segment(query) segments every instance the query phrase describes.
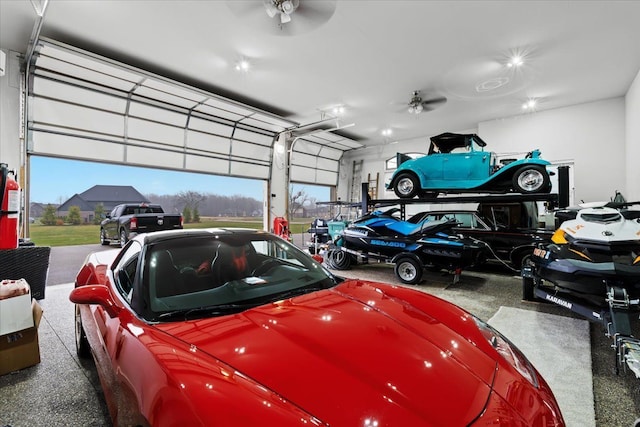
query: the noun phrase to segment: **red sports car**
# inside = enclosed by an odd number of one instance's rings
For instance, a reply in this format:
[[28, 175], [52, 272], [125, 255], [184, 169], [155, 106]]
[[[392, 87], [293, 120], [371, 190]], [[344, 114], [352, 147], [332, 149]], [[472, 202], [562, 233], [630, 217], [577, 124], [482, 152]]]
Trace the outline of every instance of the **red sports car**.
[[518, 349], [489, 325], [460, 308], [423, 292], [385, 284], [336, 278], [311, 257], [277, 236], [259, 231], [232, 229], [180, 230], [139, 235], [120, 250], [103, 251], [90, 255], [79, 273], [69, 299], [76, 304], [76, 342], [79, 356], [93, 355], [114, 425], [193, 426], [395, 426], [564, 426], [564, 422], [557, 403], [546, 382]]

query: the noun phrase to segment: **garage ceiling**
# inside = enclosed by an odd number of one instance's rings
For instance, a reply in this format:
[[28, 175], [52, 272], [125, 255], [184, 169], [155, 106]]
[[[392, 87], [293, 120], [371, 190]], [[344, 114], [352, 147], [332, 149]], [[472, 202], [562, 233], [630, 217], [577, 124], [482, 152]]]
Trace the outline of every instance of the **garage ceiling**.
[[[339, 122], [345, 135], [371, 145], [475, 128], [479, 122], [530, 113], [521, 106], [530, 99], [538, 100], [534, 112], [624, 95], [640, 69], [640, 1], [323, 1], [302, 0], [288, 23], [279, 28], [279, 16], [269, 18], [262, 1], [80, 1], [51, 0], [47, 6], [40, 35], [221, 95], [303, 125], [334, 116], [334, 107], [345, 107]], [[0, 47], [25, 53], [37, 19], [35, 9], [45, 4], [44, 0], [1, 0], [0, 5]], [[447, 99], [418, 115], [407, 113], [407, 105], [417, 89], [424, 99]], [[523, 65], [510, 67], [506, 64], [514, 53], [523, 57]], [[249, 72], [235, 70], [241, 59], [250, 61]], [[386, 128], [393, 130], [391, 135], [381, 134]]]

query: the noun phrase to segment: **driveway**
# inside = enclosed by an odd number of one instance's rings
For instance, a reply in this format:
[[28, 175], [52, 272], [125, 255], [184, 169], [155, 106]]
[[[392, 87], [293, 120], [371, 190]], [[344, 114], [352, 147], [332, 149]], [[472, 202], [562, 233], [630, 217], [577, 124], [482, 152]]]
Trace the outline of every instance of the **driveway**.
[[75, 282], [75, 277], [86, 258], [89, 253], [111, 249], [119, 250], [118, 246], [103, 246], [99, 244], [93, 244], [89, 245], [82, 245], [70, 246], [52, 247], [50, 252], [49, 267], [46, 285], [50, 286]]

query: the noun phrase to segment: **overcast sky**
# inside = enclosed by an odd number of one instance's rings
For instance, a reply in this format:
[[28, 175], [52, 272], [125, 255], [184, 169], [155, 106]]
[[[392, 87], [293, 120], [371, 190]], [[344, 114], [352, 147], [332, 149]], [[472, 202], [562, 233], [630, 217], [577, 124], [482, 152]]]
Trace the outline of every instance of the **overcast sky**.
[[[263, 201], [263, 181], [183, 172], [150, 169], [146, 168], [67, 160], [37, 156], [31, 156], [31, 188], [30, 201], [42, 203], [61, 203], [77, 193], [81, 193], [95, 185], [131, 185], [143, 194], [172, 195], [182, 191], [194, 191], [207, 194], [215, 194], [229, 196], [237, 195], [251, 197]], [[317, 201], [329, 201], [329, 187], [295, 184], [295, 189], [304, 189], [310, 197], [315, 197]]]

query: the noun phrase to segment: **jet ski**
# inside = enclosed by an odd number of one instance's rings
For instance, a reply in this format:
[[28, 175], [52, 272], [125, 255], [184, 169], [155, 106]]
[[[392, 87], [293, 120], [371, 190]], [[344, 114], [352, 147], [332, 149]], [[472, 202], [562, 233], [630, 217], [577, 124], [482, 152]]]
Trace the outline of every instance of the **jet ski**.
[[634, 336], [633, 324], [640, 309], [640, 218], [637, 211], [622, 206], [618, 209], [610, 207], [593, 207], [579, 210], [573, 220], [564, 221], [553, 235], [551, 244], [534, 249], [529, 265], [523, 265], [522, 271], [523, 283], [523, 300], [539, 299], [559, 305], [583, 316], [590, 321], [602, 324], [608, 337], [614, 338], [612, 347], [616, 352], [616, 374], [624, 367], [629, 368], [640, 380], [640, 340]]
[[341, 252], [396, 263], [397, 268], [401, 258], [411, 259], [410, 265], [403, 264], [409, 271], [396, 268], [396, 273], [402, 282], [409, 283], [416, 283], [420, 280], [422, 267], [455, 271], [481, 263], [486, 257], [486, 245], [454, 233], [453, 228], [458, 223], [453, 219], [445, 219], [434, 221], [422, 221], [416, 224], [401, 220], [393, 214], [399, 209], [395, 208], [385, 212], [375, 211], [365, 215], [353, 222], [341, 232], [335, 243], [338, 247], [338, 252], [333, 251], [329, 266], [339, 269], [349, 268], [351, 262], [348, 257], [341, 256]]
[[563, 222], [551, 239], [553, 243], [544, 248], [535, 249], [532, 260], [535, 265], [537, 277], [552, 283], [557, 287], [587, 297], [596, 297], [603, 302], [609, 287], [624, 288], [631, 299], [640, 298], [640, 219], [627, 219], [619, 210], [607, 207], [581, 209], [577, 214], [576, 219]]

